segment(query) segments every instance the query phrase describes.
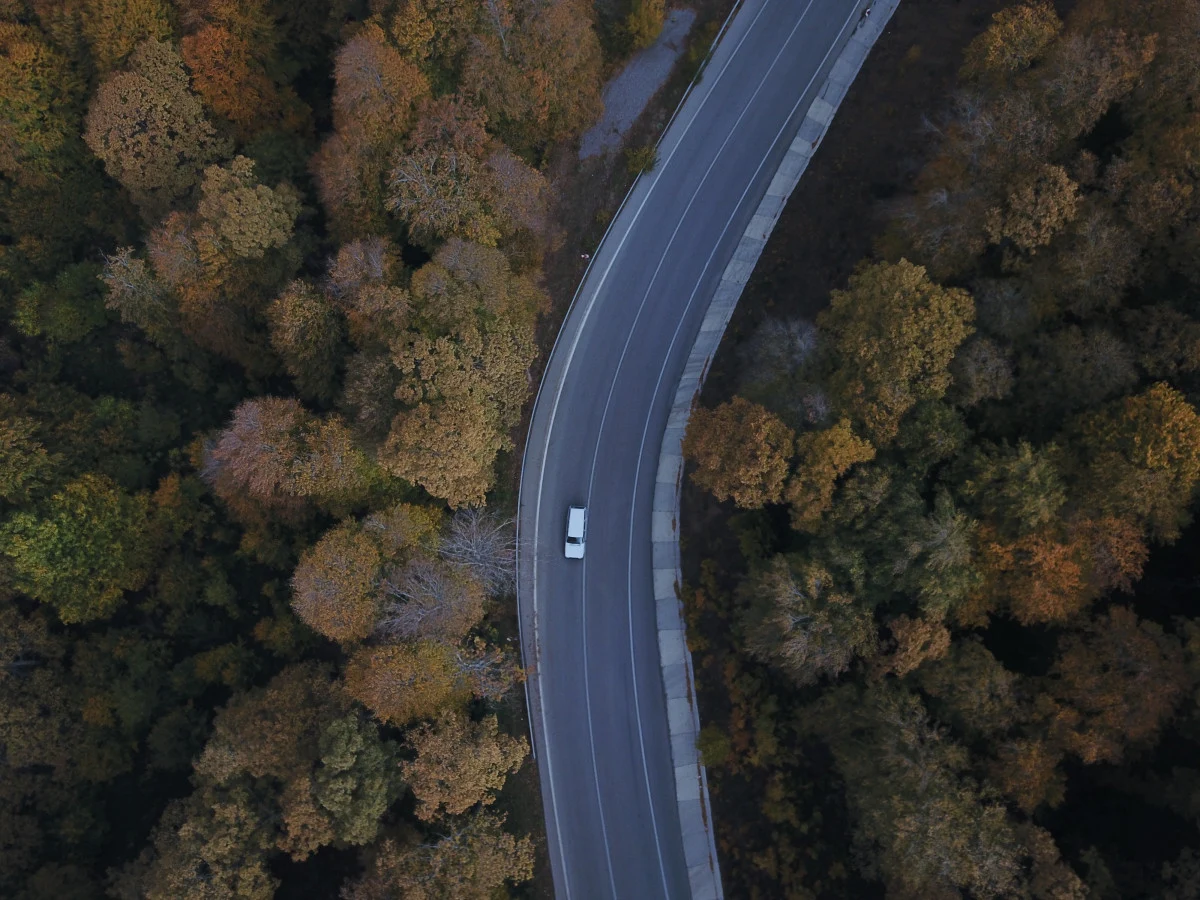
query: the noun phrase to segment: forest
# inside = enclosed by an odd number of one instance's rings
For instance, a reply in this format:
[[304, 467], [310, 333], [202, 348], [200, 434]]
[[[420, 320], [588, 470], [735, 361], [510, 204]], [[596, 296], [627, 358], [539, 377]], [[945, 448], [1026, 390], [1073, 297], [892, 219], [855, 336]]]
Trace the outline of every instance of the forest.
[[711, 512], [684, 551], [697, 557], [683, 593], [700, 691], [702, 756], [708, 768], [726, 895], [748, 898], [1026, 898], [1030, 900], [1200, 899], [1200, 526], [1194, 525], [1200, 470], [1200, 9], [1195, 0], [1080, 0], [1056, 4], [1027, 0], [984, 20], [962, 56], [954, 90], [928, 112], [924, 161], [906, 188], [879, 200], [881, 223], [873, 254], [859, 263], [812, 319], [765, 312], [756, 328], [723, 348], [729, 387], [694, 411], [685, 442], [691, 493], [682, 521]]
[[549, 308], [541, 270], [549, 238], [547, 161], [596, 119], [604, 74], [662, 26], [662, 0], [46, 0], [0, 0], [0, 783], [0, 895], [25, 900], [331, 897], [481, 898], [502, 895], [533, 876], [536, 836], [511, 828], [496, 796], [527, 758], [513, 617], [512, 483], [500, 472], [531, 389], [538, 317]]

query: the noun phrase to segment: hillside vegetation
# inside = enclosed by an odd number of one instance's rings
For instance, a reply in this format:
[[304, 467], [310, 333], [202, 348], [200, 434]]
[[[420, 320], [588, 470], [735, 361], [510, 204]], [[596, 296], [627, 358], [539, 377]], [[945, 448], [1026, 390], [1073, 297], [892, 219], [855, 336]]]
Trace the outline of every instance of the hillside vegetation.
[[[770, 316], [739, 348], [734, 397], [693, 414], [685, 445], [692, 482], [726, 503], [727, 520], [704, 545], [736, 549], [706, 558], [686, 594], [691, 641], [711, 704], [701, 742], [716, 793], [717, 827], [730, 892], [749, 897], [1032, 898], [1199, 897], [1200, 621], [1195, 608], [1196, 530], [1190, 530], [1200, 475], [1200, 7], [1192, 0], [1079, 0], [1064, 23], [1048, 3], [1032, 2], [1002, 10], [966, 51], [955, 94], [927, 124], [932, 149], [911, 190], [889, 201], [886, 232], [815, 321]], [[1143, 571], [1190, 557], [1182, 589], [1142, 589]]]
[[317, 897], [484, 898], [531, 878], [536, 854], [532, 820], [509, 832], [496, 795], [527, 757], [512, 625], [511, 487], [496, 477], [529, 394], [537, 317], [549, 304], [540, 282], [549, 189], [541, 170], [552, 150], [574, 140], [599, 114], [602, 70], [661, 23], [662, 2], [605, 2], [603, 51], [592, 5], [582, 0], [0, 0], [0, 766], [0, 895], [25, 900]]

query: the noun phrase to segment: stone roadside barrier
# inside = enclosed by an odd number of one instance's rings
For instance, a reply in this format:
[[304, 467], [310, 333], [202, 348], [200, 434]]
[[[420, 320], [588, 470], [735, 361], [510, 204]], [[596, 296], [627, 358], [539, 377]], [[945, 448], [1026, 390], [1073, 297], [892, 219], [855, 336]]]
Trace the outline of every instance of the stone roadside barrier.
[[876, 0], [868, 5], [807, 112], [764, 197], [743, 234], [711, 300], [677, 388], [660, 451], [653, 502], [653, 578], [662, 677], [666, 696], [677, 799], [693, 900], [722, 900], [723, 894], [713, 832], [706, 774], [696, 747], [700, 726], [696, 704], [691, 656], [687, 644], [679, 586], [682, 582], [678, 538], [680, 487], [683, 468], [681, 445], [691, 410], [735, 306], [788, 199], [826, 133], [834, 115], [873, 46], [901, 0]]

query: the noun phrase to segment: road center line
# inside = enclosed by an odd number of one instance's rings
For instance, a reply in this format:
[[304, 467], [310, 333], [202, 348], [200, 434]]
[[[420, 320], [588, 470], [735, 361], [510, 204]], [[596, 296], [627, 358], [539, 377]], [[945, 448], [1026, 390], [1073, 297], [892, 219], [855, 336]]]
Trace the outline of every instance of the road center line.
[[[583, 312], [584, 319], [576, 333], [563, 368], [563, 375], [556, 389], [547, 427], [534, 506], [532, 581], [531, 597], [535, 624], [534, 645], [539, 645], [536, 630], [538, 597], [537, 592], [537, 549], [539, 544], [541, 503], [545, 473], [554, 422], [564, 386], [583, 327], [590, 315], [600, 290], [612, 269], [613, 262], [620, 251], [657, 185], [657, 177], [651, 183], [622, 238], [612, 255]], [[542, 726], [542, 737], [550, 802], [553, 815], [563, 881], [562, 888], [566, 900], [571, 896], [569, 875], [559, 818], [553, 771], [550, 733], [545, 719], [545, 706], [538, 687], [538, 705]], [[765, 1], [718, 72], [709, 89], [701, 98], [698, 108], [684, 126], [681, 134], [664, 165], [668, 164], [703, 109], [709, 98], [771, 0]], [[541, 678], [541, 662], [539, 658], [537, 678]], [[605, 832], [606, 852], [607, 857], [607, 836]], [[539, 398], [535, 400], [535, 409]]]
[[[810, 0], [728, 133], [690, 198], [662, 254], [640, 302], [615, 370], [601, 418], [597, 448], [602, 436], [614, 393], [633, 335], [667, 257], [692, 207], [746, 114], [795, 36], [815, 1]], [[635, 710], [645, 787], [665, 897], [670, 895], [650, 784], [644, 734], [641, 721], [632, 617], [632, 545], [637, 486], [649, 423], [653, 413], [651, 408], [644, 425], [635, 472], [634, 487], [630, 505], [629, 552], [627, 558], [627, 594], [629, 609], [630, 660]], [[733, 220], [739, 213], [747, 195], [758, 178], [767, 159], [771, 155], [833, 51], [831, 47], [800, 96], [742, 193], [707, 259], [676, 328], [656, 382], [655, 398], [680, 330], [690, 311], [704, 277]], [[585, 702], [588, 707], [589, 736], [598, 804], [600, 804], [602, 830], [605, 830], [603, 806], [595, 760], [595, 747], [592, 729], [586, 638], [586, 569], [583, 586], [584, 660]], [[598, 452], [593, 457], [587, 495], [589, 505], [593, 488]], [[855, 18], [856, 8], [840, 31], [835, 46], [839, 44], [847, 26]], [[610, 855], [606, 833], [604, 850]], [[613, 870], [609, 858], [610, 877]]]

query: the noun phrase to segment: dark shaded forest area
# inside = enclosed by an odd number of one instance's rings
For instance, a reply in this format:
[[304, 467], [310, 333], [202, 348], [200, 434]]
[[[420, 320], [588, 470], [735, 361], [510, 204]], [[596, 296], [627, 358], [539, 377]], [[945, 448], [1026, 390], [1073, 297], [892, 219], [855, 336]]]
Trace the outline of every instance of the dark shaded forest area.
[[495, 797], [527, 758], [512, 617], [511, 487], [495, 477], [529, 394], [537, 318], [549, 303], [541, 285], [549, 187], [540, 169], [597, 117], [602, 75], [662, 26], [660, 0], [304, 0], [0, 0], [0, 778], [0, 896], [31, 900], [330, 897], [480, 898], [530, 878], [536, 837], [509, 831]]
[[873, 255], [845, 273], [821, 313], [806, 318], [766, 287], [757, 326], [725, 344], [704, 406], [694, 412], [685, 445], [692, 488], [682, 516], [699, 520], [683, 551], [694, 563], [684, 595], [705, 729], [701, 733], [727, 893], [747, 898], [1200, 898], [1200, 648], [1200, 525], [1194, 524], [1200, 465], [1200, 10], [1194, 0], [1078, 0], [1063, 17], [1043, 1], [1014, 5], [996, 14], [967, 47], [952, 93], [934, 99], [924, 125], [923, 165], [896, 191], [876, 196], [882, 222]]

